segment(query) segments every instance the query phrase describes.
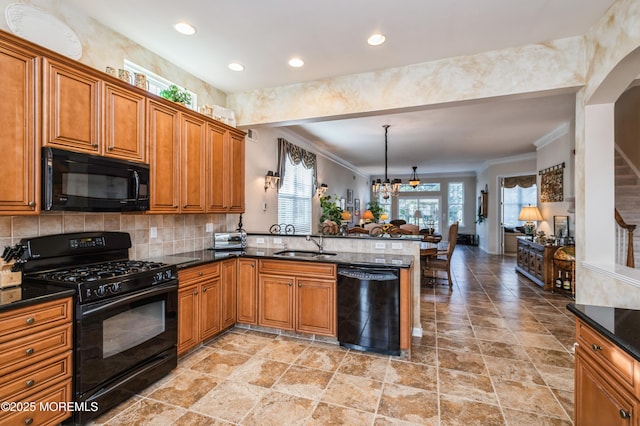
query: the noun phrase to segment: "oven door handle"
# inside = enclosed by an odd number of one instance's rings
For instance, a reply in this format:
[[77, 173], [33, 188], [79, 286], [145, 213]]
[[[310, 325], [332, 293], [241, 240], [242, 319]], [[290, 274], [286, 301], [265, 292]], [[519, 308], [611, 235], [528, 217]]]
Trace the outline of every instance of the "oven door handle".
[[177, 291], [178, 285], [175, 283], [168, 285], [164, 285], [160, 287], [155, 287], [137, 292], [104, 302], [97, 302], [99, 303], [85, 306], [81, 306], [80, 313], [80, 317], [86, 317], [96, 313], [97, 312], [116, 307], [123, 304], [130, 303], [157, 295], [167, 293], [173, 291]]

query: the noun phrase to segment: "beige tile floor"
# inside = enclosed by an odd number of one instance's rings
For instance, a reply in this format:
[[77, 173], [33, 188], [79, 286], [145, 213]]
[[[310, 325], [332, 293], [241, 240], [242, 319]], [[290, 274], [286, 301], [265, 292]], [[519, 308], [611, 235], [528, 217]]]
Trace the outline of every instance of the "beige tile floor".
[[412, 425], [571, 425], [573, 417], [573, 316], [564, 308], [570, 300], [565, 296], [545, 292], [514, 272], [514, 258], [487, 255], [472, 247], [459, 246], [454, 256], [454, 287], [450, 290], [447, 285], [423, 285], [420, 296], [423, 336], [413, 340], [411, 361], [349, 350], [336, 345], [236, 328], [180, 360], [178, 368], [162, 380], [100, 418], [94, 424], [117, 425], [207, 425], [230, 424], [255, 425]]

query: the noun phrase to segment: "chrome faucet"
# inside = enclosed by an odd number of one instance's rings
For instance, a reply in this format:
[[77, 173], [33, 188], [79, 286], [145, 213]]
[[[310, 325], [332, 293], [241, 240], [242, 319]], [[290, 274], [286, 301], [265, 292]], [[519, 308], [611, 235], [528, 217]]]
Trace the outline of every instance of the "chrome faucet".
[[319, 236], [319, 242], [315, 240], [309, 235], [307, 235], [306, 238], [307, 241], [311, 241], [312, 242], [318, 247], [319, 253], [323, 253], [323, 237], [321, 236]]

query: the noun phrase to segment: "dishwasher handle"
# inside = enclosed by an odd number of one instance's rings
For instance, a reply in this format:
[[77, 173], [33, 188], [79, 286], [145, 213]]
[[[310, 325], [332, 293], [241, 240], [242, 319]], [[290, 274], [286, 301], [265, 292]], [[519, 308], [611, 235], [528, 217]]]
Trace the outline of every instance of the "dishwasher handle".
[[382, 281], [397, 280], [399, 275], [398, 268], [380, 268], [352, 267], [338, 267], [338, 277], [353, 278], [353, 279], [373, 281]]

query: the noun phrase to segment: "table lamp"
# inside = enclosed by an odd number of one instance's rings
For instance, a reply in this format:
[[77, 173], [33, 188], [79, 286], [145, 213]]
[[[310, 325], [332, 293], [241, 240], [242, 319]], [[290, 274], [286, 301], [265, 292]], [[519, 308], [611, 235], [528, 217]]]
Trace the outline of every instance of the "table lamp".
[[536, 206], [529, 205], [522, 208], [518, 217], [518, 221], [525, 221], [524, 228], [526, 235], [534, 235], [536, 228], [535, 222], [543, 220], [543, 218], [540, 212]]
[[363, 218], [367, 223], [372, 221], [374, 218], [373, 214], [370, 210], [366, 210], [363, 214]]
[[384, 223], [388, 218], [388, 215], [386, 213], [382, 213], [380, 216], [380, 220]]

